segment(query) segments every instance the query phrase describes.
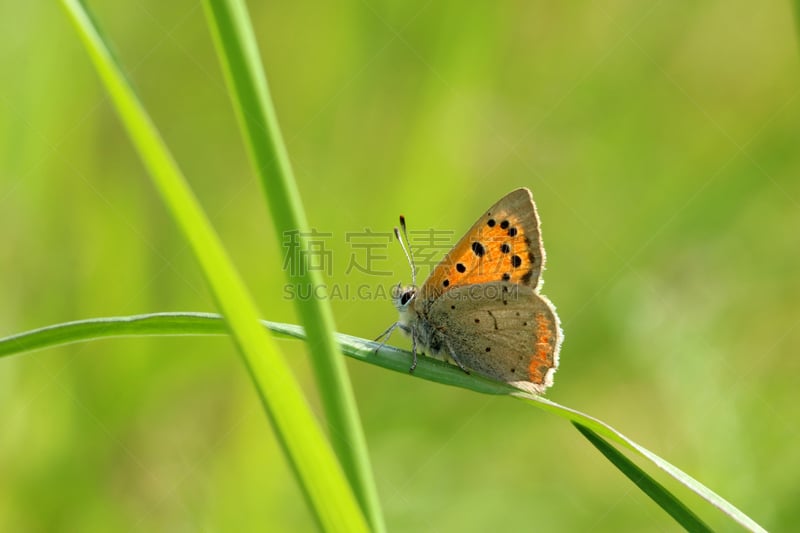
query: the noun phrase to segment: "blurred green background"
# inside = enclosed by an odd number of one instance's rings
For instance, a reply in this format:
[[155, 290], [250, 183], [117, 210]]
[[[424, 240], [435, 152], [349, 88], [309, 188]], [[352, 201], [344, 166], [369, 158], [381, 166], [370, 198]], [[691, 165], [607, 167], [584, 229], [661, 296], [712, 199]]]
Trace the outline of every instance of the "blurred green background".
[[[784, 530], [800, 522], [798, 434], [800, 357], [800, 171], [797, 39], [789, 2], [523, 2], [487, 3], [354, 1], [249, 3], [275, 102], [312, 227], [332, 235], [324, 242], [332, 257], [330, 285], [373, 288], [411, 279], [397, 245], [379, 250], [387, 277], [346, 270], [353, 250], [347, 232], [388, 231], [402, 212], [413, 230], [447, 230], [457, 237], [494, 201], [518, 185], [532, 188], [542, 220], [548, 263], [544, 291], [557, 305], [566, 334], [560, 369], [548, 397], [601, 418], [719, 492], [770, 530]], [[313, 531], [314, 524], [231, 343], [225, 338], [117, 339], [0, 359], [0, 531]], [[215, 310], [195, 262], [152, 188], [72, 28], [56, 2], [4, 2], [0, 9], [0, 230], [0, 336], [80, 318], [175, 310]], [[488, 397], [348, 362], [390, 531], [674, 530], [678, 527], [562, 420], [510, 399]], [[296, 322], [291, 300], [285, 299], [282, 243], [275, 239], [258, 183], [252, 175], [200, 5], [196, 0], [116, 2], [89, 3], [269, 320]], [[385, 298], [333, 299], [338, 330], [372, 339], [397, 317]], [[303, 343], [282, 341], [282, 347], [308, 391], [314, 387]], [[660, 475], [691, 507], [702, 508], [697, 497]], [[716, 527], [731, 527], [718, 513], [703, 511], [701, 516]]]

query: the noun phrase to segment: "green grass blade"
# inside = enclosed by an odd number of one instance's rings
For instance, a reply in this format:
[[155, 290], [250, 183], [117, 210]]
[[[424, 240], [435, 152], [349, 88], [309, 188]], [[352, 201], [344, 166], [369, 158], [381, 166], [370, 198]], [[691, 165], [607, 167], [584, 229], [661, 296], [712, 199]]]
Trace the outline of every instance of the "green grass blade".
[[[524, 393], [507, 385], [478, 376], [465, 374], [457, 367], [426, 357], [420, 357], [414, 377], [488, 394], [511, 395], [587, 428], [595, 433], [621, 445], [651, 462], [748, 530], [760, 532], [766, 531], [760, 525], [732, 504], [701, 483], [657, 455], [636, 443], [609, 425], [593, 417], [543, 398]], [[140, 335], [179, 335], [226, 334], [227, 330], [218, 315], [203, 313], [163, 313], [157, 314], [85, 320], [51, 326], [0, 339], [0, 357], [60, 345], [91, 340], [95, 338]], [[386, 345], [375, 353], [378, 343], [344, 334], [337, 334], [337, 339], [344, 354], [361, 361], [406, 374], [411, 362], [410, 352]], [[304, 329], [300, 326], [263, 321], [264, 326], [278, 336], [305, 339]]]
[[652, 463], [744, 527], [751, 531], [766, 532], [763, 528], [751, 518], [725, 499], [689, 475], [654, 453], [633, 441], [606, 423], [579, 411], [561, 405], [541, 397], [535, 397], [529, 394], [515, 391], [513, 395], [524, 401], [532, 403], [537, 406], [590, 429], [600, 435], [629, 449]]
[[253, 380], [283, 448], [319, 523], [325, 530], [366, 531], [366, 523], [344, 474], [286, 363], [282, 358], [273, 340], [258, 323], [256, 308], [228, 257], [219, 239], [173, 159], [84, 6], [79, 0], [62, 0], [131, 138], [165, 203], [192, 248]]
[[[288, 232], [296, 232], [300, 250], [304, 250], [308, 225], [270, 95], [266, 76], [261, 65], [257, 44], [245, 3], [241, 0], [205, 0], [207, 17], [226, 76], [233, 102], [253, 164], [262, 184], [274, 223], [278, 243], [282, 243]], [[349, 378], [334, 336], [334, 319], [326, 297], [296, 300], [296, 308], [301, 321], [306, 328], [316, 381], [329, 425], [331, 441], [366, 516], [374, 531], [384, 531], [385, 527], [363, 432]], [[323, 285], [318, 271], [311, 269], [301, 269], [295, 273], [291, 267], [286, 273], [290, 283], [321, 289]]]
[[710, 532], [713, 530], [662, 485], [655, 480], [598, 435], [581, 424], [573, 422], [574, 426], [615, 466], [673, 518], [688, 531], [697, 532]]

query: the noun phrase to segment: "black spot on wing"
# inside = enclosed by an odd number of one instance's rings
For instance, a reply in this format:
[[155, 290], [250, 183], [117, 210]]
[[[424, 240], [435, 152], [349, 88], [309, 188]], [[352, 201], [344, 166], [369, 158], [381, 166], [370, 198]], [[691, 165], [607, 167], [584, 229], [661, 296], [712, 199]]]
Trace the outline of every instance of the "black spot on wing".
[[528, 270], [521, 278], [522, 283], [526, 284], [530, 282], [533, 272], [533, 270]]

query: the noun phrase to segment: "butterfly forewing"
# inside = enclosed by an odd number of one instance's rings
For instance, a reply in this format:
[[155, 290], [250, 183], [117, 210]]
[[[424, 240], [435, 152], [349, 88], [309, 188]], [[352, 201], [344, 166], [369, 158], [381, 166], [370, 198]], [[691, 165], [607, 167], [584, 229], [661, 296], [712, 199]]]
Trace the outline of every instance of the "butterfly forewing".
[[420, 300], [430, 302], [448, 291], [460, 286], [473, 285], [497, 281], [507, 281], [537, 288], [545, 258], [539, 228], [539, 221], [530, 191], [522, 188], [510, 192], [483, 214], [467, 233], [435, 268], [420, 290]]
[[484, 284], [453, 288], [432, 303], [427, 318], [445, 335], [446, 343], [443, 352], [452, 350], [464, 366], [477, 372], [512, 384], [535, 393], [541, 393], [552, 384], [552, 378], [558, 363], [558, 352], [562, 336], [558, 319], [549, 301], [528, 286], [506, 282], [494, 282]]

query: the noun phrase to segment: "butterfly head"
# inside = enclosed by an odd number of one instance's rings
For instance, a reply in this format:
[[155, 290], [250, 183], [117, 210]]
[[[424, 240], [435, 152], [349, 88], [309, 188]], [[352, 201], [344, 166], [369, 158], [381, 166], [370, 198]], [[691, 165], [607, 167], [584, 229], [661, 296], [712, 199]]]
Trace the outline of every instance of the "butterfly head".
[[392, 301], [394, 305], [401, 314], [408, 311], [409, 306], [414, 300], [416, 295], [417, 289], [414, 285], [404, 286], [400, 283], [392, 288]]
[[408, 327], [414, 322], [417, 316], [414, 305], [416, 299], [417, 287], [413, 285], [403, 286], [400, 282], [392, 288], [392, 301], [399, 313], [399, 318], [398, 323], [403, 331], [408, 331]]

